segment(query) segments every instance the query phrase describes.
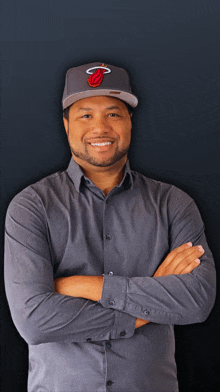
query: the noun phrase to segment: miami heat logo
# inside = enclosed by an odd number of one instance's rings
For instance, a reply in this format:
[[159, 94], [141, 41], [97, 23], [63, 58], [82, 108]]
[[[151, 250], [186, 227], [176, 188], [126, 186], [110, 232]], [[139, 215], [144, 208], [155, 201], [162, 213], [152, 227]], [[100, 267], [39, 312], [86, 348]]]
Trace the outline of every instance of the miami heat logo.
[[112, 71], [104, 64], [100, 64], [102, 65], [94, 67], [88, 69], [86, 72], [86, 73], [90, 75], [87, 81], [88, 81], [88, 84], [92, 87], [97, 87], [101, 84], [103, 80], [104, 74], [109, 73]]

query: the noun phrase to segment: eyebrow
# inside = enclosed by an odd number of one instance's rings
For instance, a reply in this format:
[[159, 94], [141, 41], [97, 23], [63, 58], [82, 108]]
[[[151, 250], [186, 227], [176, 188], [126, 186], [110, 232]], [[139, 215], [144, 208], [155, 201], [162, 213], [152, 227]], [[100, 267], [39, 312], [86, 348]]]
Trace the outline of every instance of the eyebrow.
[[[114, 105], [113, 106], [107, 107], [106, 110], [111, 110], [116, 109], [120, 110], [120, 108], [118, 106]], [[78, 109], [78, 113], [80, 111], [91, 111], [94, 109], [87, 107], [86, 108], [82, 108]]]
[[93, 109], [89, 108], [80, 108], [80, 110], [79, 108], [77, 112], [82, 111], [90, 111]]
[[118, 106], [114, 105], [115, 106], [111, 106], [105, 109], [107, 109], [108, 110], [117, 109], [121, 110], [120, 109]]

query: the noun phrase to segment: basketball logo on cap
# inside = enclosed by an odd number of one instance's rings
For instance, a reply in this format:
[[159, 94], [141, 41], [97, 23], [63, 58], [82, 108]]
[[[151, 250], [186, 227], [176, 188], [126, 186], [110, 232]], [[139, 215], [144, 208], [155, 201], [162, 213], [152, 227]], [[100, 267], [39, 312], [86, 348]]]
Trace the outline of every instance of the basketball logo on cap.
[[89, 86], [93, 87], [97, 87], [101, 84], [103, 80], [104, 74], [109, 73], [112, 71], [104, 64], [102, 64], [99, 66], [93, 67], [86, 70], [86, 73], [90, 75], [88, 79], [87, 79]]

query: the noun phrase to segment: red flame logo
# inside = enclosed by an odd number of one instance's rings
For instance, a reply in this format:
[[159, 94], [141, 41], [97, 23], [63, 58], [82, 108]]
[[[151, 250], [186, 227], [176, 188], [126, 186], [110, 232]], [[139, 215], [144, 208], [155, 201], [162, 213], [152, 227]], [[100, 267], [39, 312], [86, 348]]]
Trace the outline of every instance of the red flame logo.
[[88, 84], [92, 87], [96, 87], [100, 85], [102, 83], [104, 74], [105, 73], [105, 69], [101, 68], [98, 68], [95, 72], [90, 75], [87, 81], [88, 81]]

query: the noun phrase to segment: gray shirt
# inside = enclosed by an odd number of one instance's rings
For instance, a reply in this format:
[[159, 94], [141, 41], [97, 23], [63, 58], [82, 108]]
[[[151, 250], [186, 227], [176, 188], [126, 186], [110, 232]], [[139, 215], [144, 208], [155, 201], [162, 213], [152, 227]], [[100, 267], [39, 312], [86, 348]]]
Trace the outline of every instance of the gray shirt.
[[[173, 324], [200, 323], [207, 318], [215, 300], [215, 271], [212, 256], [205, 239], [203, 224], [196, 206], [190, 197], [176, 187], [153, 180], [131, 170], [127, 161], [124, 171], [124, 177], [120, 185], [115, 187], [107, 196], [88, 179], [72, 158], [68, 169], [50, 176], [25, 189], [13, 199], [7, 211], [5, 245], [5, 276], [6, 292], [14, 322], [19, 332], [29, 345], [29, 365], [28, 392], [35, 392], [171, 392], [178, 392], [178, 386], [174, 353], [175, 349]], [[171, 250], [189, 241], [203, 246], [205, 251], [200, 264], [192, 273], [153, 278], [153, 273]], [[102, 299], [98, 302], [62, 295], [54, 292], [53, 279], [63, 276], [78, 275], [103, 275], [104, 279]], [[136, 317], [147, 319], [151, 323], [134, 330]]]

